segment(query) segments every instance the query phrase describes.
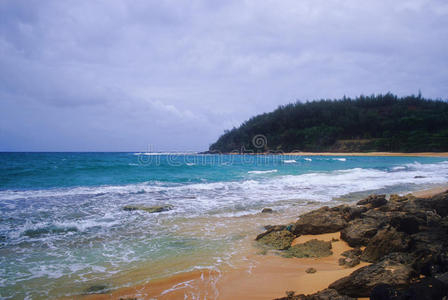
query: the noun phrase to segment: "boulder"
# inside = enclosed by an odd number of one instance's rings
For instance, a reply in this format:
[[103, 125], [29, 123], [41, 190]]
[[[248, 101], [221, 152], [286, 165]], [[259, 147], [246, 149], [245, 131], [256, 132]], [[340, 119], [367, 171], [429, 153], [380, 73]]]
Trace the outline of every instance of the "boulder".
[[389, 284], [392, 286], [400, 288], [407, 286], [414, 275], [414, 271], [410, 266], [413, 259], [406, 254], [399, 253], [401, 254], [394, 253], [385, 257], [380, 261], [374, 264], [360, 268], [349, 275], [336, 281], [329, 286], [330, 289], [334, 289], [340, 293], [353, 297], [368, 297], [375, 286], [382, 284]]
[[315, 239], [310, 240], [304, 243], [295, 245], [291, 247], [285, 252], [284, 257], [296, 257], [300, 258], [309, 257], [324, 257], [332, 255], [332, 251], [331, 250], [332, 246], [330, 241], [327, 242]]
[[307, 273], [312, 274], [317, 272], [318, 271], [314, 268], [310, 267], [311, 268], [308, 268], [304, 271]]
[[373, 194], [375, 195], [371, 195], [364, 199], [359, 201], [357, 204], [357, 205], [361, 205], [365, 206], [369, 208], [374, 208], [382, 206], [386, 204], [387, 204], [386, 195], [377, 195]]
[[348, 268], [354, 267], [360, 263], [360, 257], [362, 253], [362, 250], [358, 248], [354, 248], [356, 249], [348, 250], [346, 251], [341, 254], [342, 257], [338, 260], [339, 265]]
[[273, 210], [270, 208], [263, 208], [261, 212], [264, 213], [273, 213]]
[[443, 282], [431, 277], [427, 278], [421, 279], [409, 285], [406, 289], [402, 290], [397, 289], [390, 285], [386, 284], [381, 284], [374, 287], [370, 295], [370, 300], [404, 300], [408, 299], [423, 300], [439, 300], [446, 299], [446, 296], [448, 296], [448, 291], [447, 286]]
[[300, 217], [293, 227], [293, 233], [297, 235], [312, 234], [316, 234], [331, 233], [339, 231], [347, 225], [347, 221], [344, 219], [342, 209], [336, 208], [331, 209], [326, 206], [316, 210], [315, 210], [301, 216]]
[[363, 218], [361, 219], [356, 219], [350, 222], [347, 227], [343, 228], [341, 232], [341, 239], [345, 241], [352, 247], [356, 247], [363, 246], [367, 245], [369, 241], [377, 232], [378, 225], [378, 221], [373, 218]]
[[368, 262], [374, 262], [380, 259], [384, 256], [388, 254], [393, 252], [397, 252], [406, 251], [410, 247], [411, 239], [409, 236], [401, 232], [396, 231], [396, 229], [392, 227], [378, 231], [376, 235], [370, 240], [362, 254], [361, 259]]
[[442, 217], [448, 216], [448, 191], [444, 192], [436, 195], [430, 198], [420, 198], [416, 199], [416, 202], [423, 208], [429, 209], [430, 210], [434, 210]]
[[286, 230], [282, 230], [280, 231], [271, 231], [259, 238], [257, 236], [257, 241], [271, 248], [278, 250], [282, 250], [286, 249], [290, 247], [295, 237], [292, 233]]

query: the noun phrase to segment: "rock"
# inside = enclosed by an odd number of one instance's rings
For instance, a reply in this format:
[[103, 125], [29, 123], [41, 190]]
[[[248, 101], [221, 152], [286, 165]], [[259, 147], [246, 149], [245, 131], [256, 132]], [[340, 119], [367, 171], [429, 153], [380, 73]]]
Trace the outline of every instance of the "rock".
[[260, 212], [265, 213], [273, 213], [273, 210], [270, 208], [262, 208], [264, 209]]
[[266, 234], [265, 234], [260, 238], [257, 237], [257, 241], [274, 249], [279, 250], [283, 250], [288, 248], [292, 245], [291, 244], [295, 237], [292, 233], [286, 230], [283, 230], [279, 231], [272, 231]]
[[363, 218], [361, 219], [357, 219], [350, 222], [347, 227], [343, 228], [341, 232], [341, 239], [345, 241], [352, 247], [356, 247], [363, 246], [367, 245], [371, 238], [377, 233], [378, 223], [379, 222], [372, 218]]
[[427, 177], [423, 176], [418, 175], [413, 177], [416, 179], [426, 178]]
[[310, 274], [315, 273], [318, 271], [314, 268], [310, 267], [311, 268], [307, 268], [305, 271], [305, 272]]
[[173, 206], [171, 205], [154, 206], [150, 207], [140, 206], [128, 205], [123, 207], [123, 210], [127, 211], [131, 211], [140, 210], [145, 211], [149, 213], [156, 213], [168, 211], [173, 209]]
[[324, 257], [332, 255], [331, 247], [331, 242], [328, 242], [315, 239], [310, 240], [304, 243], [295, 245], [291, 247], [285, 252], [284, 257], [296, 257], [300, 258], [309, 257]]
[[358, 257], [351, 258], [345, 257], [341, 257], [343, 258], [339, 258], [338, 263], [341, 266], [343, 266], [347, 268], [351, 268], [359, 264], [360, 262], [360, 258]]
[[400, 292], [399, 292], [393, 287], [387, 284], [379, 284], [373, 288], [371, 293], [370, 296], [370, 300], [401, 300], [402, 296]]
[[342, 257], [338, 260], [339, 265], [348, 268], [354, 267], [360, 263], [360, 256], [362, 253], [361, 249], [357, 248], [356, 249], [348, 250], [344, 252], [340, 255], [344, 256]]
[[359, 201], [357, 204], [358, 205], [362, 205], [370, 208], [374, 208], [382, 206], [386, 204], [387, 204], [386, 195], [377, 195], [373, 194], [375, 195], [371, 195], [364, 199]]
[[448, 191], [441, 193], [434, 196], [430, 198], [417, 198], [416, 200], [417, 204], [424, 208], [432, 210], [434, 210], [442, 217], [444, 217], [448, 215]]
[[434, 278], [426, 278], [410, 285], [407, 289], [402, 292], [403, 298], [401, 299], [407, 299], [430, 300], [440, 300], [445, 299], [448, 295], [448, 291], [447, 287], [443, 282], [438, 280]]
[[266, 235], [270, 234], [272, 232], [277, 231], [281, 231], [285, 230], [286, 226], [282, 225], [267, 225], [263, 227], [267, 230], [266, 231], [258, 235], [257, 236], [255, 240], [257, 240], [256, 241], [260, 239]]
[[360, 256], [362, 254], [362, 250], [359, 248], [355, 248], [353, 249], [347, 250], [342, 253], [341, 252], [341, 256], [348, 257], [353, 257]]
[[392, 217], [390, 224], [398, 230], [396, 231], [404, 232], [408, 234], [411, 234], [416, 233], [419, 231], [419, 227], [421, 223], [426, 223], [426, 220], [424, 220], [412, 215], [404, 215], [400, 216]]
[[310, 295], [306, 295], [302, 294], [298, 295], [293, 295], [296, 293], [288, 291], [287, 293], [287, 297], [279, 298], [274, 300], [355, 300], [355, 299], [348, 296], [342, 295], [339, 294], [336, 290], [332, 289], [325, 289], [323, 290], [318, 292]]
[[85, 294], [103, 294], [108, 292], [109, 288], [107, 285], [103, 285], [99, 284], [100, 285], [93, 285], [86, 289], [84, 291]]
[[295, 224], [293, 229], [293, 233], [297, 235], [331, 233], [336, 232], [342, 229], [347, 225], [347, 221], [344, 219], [342, 210], [336, 209], [331, 209], [328, 207], [323, 207], [321, 208], [310, 212], [301, 216]]
[[410, 246], [411, 238], [407, 235], [401, 232], [397, 232], [392, 226], [391, 228], [385, 229], [378, 231], [376, 235], [370, 240], [362, 254], [361, 259], [368, 262], [374, 262], [380, 259], [384, 256], [390, 253], [395, 252], [406, 251]]
[[374, 264], [360, 268], [352, 273], [348, 276], [340, 279], [329, 285], [329, 288], [337, 290], [339, 293], [354, 297], [368, 297], [375, 286], [382, 284], [389, 284], [395, 287], [405, 287], [413, 276], [415, 271], [409, 266], [413, 259], [406, 254], [398, 254], [394, 253], [385, 257], [380, 261]]

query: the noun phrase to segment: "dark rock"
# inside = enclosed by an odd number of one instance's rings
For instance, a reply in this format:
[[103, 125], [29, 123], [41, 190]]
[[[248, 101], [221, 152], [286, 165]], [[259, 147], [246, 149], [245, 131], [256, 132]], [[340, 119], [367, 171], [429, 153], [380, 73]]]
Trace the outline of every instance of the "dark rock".
[[361, 219], [356, 219], [350, 222], [347, 227], [343, 228], [341, 232], [341, 239], [345, 241], [352, 247], [356, 247], [363, 246], [367, 245], [370, 239], [377, 233], [378, 223], [379, 222], [372, 218], [363, 218]]
[[291, 247], [285, 252], [284, 257], [296, 257], [300, 258], [307, 257], [324, 257], [332, 255], [331, 247], [332, 248], [331, 242], [328, 242], [315, 239], [310, 240], [304, 243], [295, 245]]
[[380, 261], [374, 264], [360, 268], [352, 273], [348, 276], [338, 280], [331, 284], [329, 288], [337, 290], [339, 293], [351, 296], [352, 297], [368, 297], [374, 287], [380, 284], [389, 284], [395, 287], [404, 287], [409, 284], [410, 279], [415, 275], [413, 270], [409, 265], [412, 260], [407, 254], [393, 254], [385, 257]]
[[345, 251], [342, 253], [341, 252], [341, 256], [348, 257], [353, 257], [360, 256], [362, 254], [362, 250], [359, 248], [356, 248], [352, 249]]
[[278, 250], [283, 250], [288, 248], [292, 245], [291, 244], [295, 237], [292, 233], [286, 230], [283, 230], [279, 231], [272, 231], [264, 235], [260, 238], [257, 238], [258, 242], [259, 242], [272, 248]]
[[343, 212], [339, 209], [331, 209], [328, 207], [323, 207], [319, 209], [300, 216], [299, 220], [296, 222], [293, 231], [293, 233], [297, 235], [310, 234], [316, 234], [331, 233], [336, 232], [342, 229], [347, 225], [347, 221], [343, 218]]
[[384, 256], [390, 253], [395, 252], [406, 251], [410, 247], [411, 239], [409, 236], [401, 232], [396, 231], [393, 227], [381, 230], [370, 240], [362, 254], [361, 259], [368, 262], [374, 262], [380, 259]]
[[420, 176], [418, 175], [413, 177], [416, 179], [426, 178], [424, 177], [426, 176]]
[[265, 213], [273, 213], [273, 210], [270, 208], [262, 208], [264, 209], [260, 212]]
[[343, 258], [339, 258], [338, 263], [341, 266], [343, 266], [347, 268], [351, 268], [359, 264], [360, 262], [360, 257], [352, 257], [354, 258], [346, 257], [341, 257]]
[[421, 207], [428, 209], [432, 209], [436, 211], [441, 217], [444, 217], [448, 215], [448, 191], [446, 191], [446, 192], [438, 194], [430, 198], [417, 198], [416, 201]]
[[173, 209], [173, 206], [171, 205], [154, 206], [150, 207], [140, 206], [130, 205], [128, 205], [123, 207], [123, 210], [127, 211], [131, 211], [140, 210], [145, 211], [149, 213], [156, 213], [168, 211]]
[[344, 256], [342, 257], [338, 260], [339, 265], [348, 268], [354, 267], [360, 263], [360, 256], [362, 253], [361, 249], [357, 248], [356, 249], [348, 250], [344, 252], [340, 255]]
[[294, 292], [287, 292], [287, 297], [279, 298], [274, 300], [355, 300], [355, 298], [352, 298], [348, 296], [342, 295], [339, 294], [336, 290], [332, 289], [325, 289], [323, 290], [318, 292], [310, 295], [306, 295], [302, 294], [298, 295], [294, 295]]
[[371, 293], [370, 296], [370, 300], [400, 300], [403, 298], [402, 297], [401, 293], [397, 291], [398, 290], [388, 284], [379, 284], [373, 288]]
[[400, 216], [392, 217], [392, 218], [390, 222], [391, 226], [396, 227], [397, 231], [404, 232], [408, 234], [411, 234], [416, 233], [419, 231], [419, 227], [421, 223], [426, 223], [426, 220], [418, 218], [418, 217], [411, 215], [402, 215], [404, 216]]
[[93, 285], [86, 289], [84, 291], [85, 294], [103, 294], [108, 292], [109, 288], [107, 285], [103, 285], [99, 284], [100, 285]]
[[312, 268], [308, 268], [304, 271], [307, 273], [312, 273], [310, 274], [315, 273], [318, 271], [316, 269], [311, 267]]
[[428, 300], [439, 300], [446, 299], [446, 296], [448, 296], [448, 290], [446, 285], [441, 281], [434, 278], [425, 278], [409, 286], [410, 287], [402, 292], [402, 299]]
[[370, 208], [374, 208], [379, 207], [383, 205], [387, 204], [386, 195], [371, 195], [366, 198], [358, 202], [357, 205], [362, 205], [366, 206]]

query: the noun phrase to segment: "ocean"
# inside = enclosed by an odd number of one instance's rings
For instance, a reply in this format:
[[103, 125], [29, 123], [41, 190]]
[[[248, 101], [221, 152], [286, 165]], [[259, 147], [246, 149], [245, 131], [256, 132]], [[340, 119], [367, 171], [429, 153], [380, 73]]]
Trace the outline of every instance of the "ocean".
[[[292, 220], [305, 211], [324, 205], [351, 203], [371, 193], [404, 193], [448, 183], [448, 159], [429, 157], [282, 156], [278, 155], [205, 155], [186, 153], [0, 153], [0, 298], [13, 299], [31, 299], [69, 297], [91, 293], [99, 289], [108, 290], [145, 283], [152, 280], [198, 269], [219, 270], [225, 266], [231, 266], [252, 244], [256, 233], [263, 231], [263, 225]], [[138, 210], [127, 211], [122, 208], [127, 205], [153, 206], [172, 205], [172, 210], [158, 213], [150, 213]], [[275, 214], [260, 214], [264, 207], [273, 208]]]

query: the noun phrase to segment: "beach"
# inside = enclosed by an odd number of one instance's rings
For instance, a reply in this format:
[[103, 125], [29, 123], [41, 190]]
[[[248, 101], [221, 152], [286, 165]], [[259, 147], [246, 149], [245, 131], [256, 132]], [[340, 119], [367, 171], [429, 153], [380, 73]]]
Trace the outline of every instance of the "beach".
[[[0, 154], [2, 178], [12, 178], [2, 182], [0, 193], [0, 266], [3, 271], [0, 296], [6, 298], [52, 298], [56, 299], [93, 298], [109, 299], [128, 297], [166, 299], [205, 296], [209, 299], [237, 299], [249, 291], [253, 299], [283, 297], [288, 289], [299, 293], [312, 293], [324, 288], [333, 281], [352, 272], [357, 266], [345, 269], [339, 266], [340, 253], [348, 247], [344, 240], [334, 241], [336, 232], [318, 239], [331, 240], [333, 255], [323, 258], [285, 258], [282, 251], [268, 249], [255, 240], [269, 225], [292, 224], [302, 215], [325, 206], [352, 205], [371, 194], [403, 194], [420, 191], [424, 194], [443, 190], [448, 180], [448, 161], [442, 157], [351, 156], [207, 155], [170, 153], [148, 155], [137, 153], [52, 153]], [[306, 268], [317, 269], [315, 274], [305, 273]], [[309, 234], [300, 234], [297, 244]]]
[[[142, 285], [121, 289], [108, 294], [82, 296], [83, 299], [116, 299], [120, 298], [155, 299], [205, 298], [220, 299], [272, 299], [285, 296], [286, 291], [293, 291], [297, 294], [312, 294], [325, 289], [332, 283], [347, 276], [356, 270], [369, 265], [369, 262], [362, 262], [353, 267], [346, 268], [337, 263], [342, 253], [354, 249], [341, 239], [341, 232], [310, 235], [302, 235], [294, 239], [291, 246], [303, 243], [315, 239], [332, 243], [332, 255], [321, 258], [287, 258], [279, 256], [278, 253], [260, 253], [260, 249], [254, 244], [243, 252], [244, 259], [240, 260], [238, 265], [229, 266], [218, 271], [214, 270], [205, 270], [186, 273], [159, 280]], [[429, 198], [448, 190], [448, 183], [429, 189], [416, 191], [412, 194], [421, 198]], [[310, 268], [314, 268], [317, 272], [310, 274], [305, 271]], [[359, 296], [358, 299], [368, 299]]]

